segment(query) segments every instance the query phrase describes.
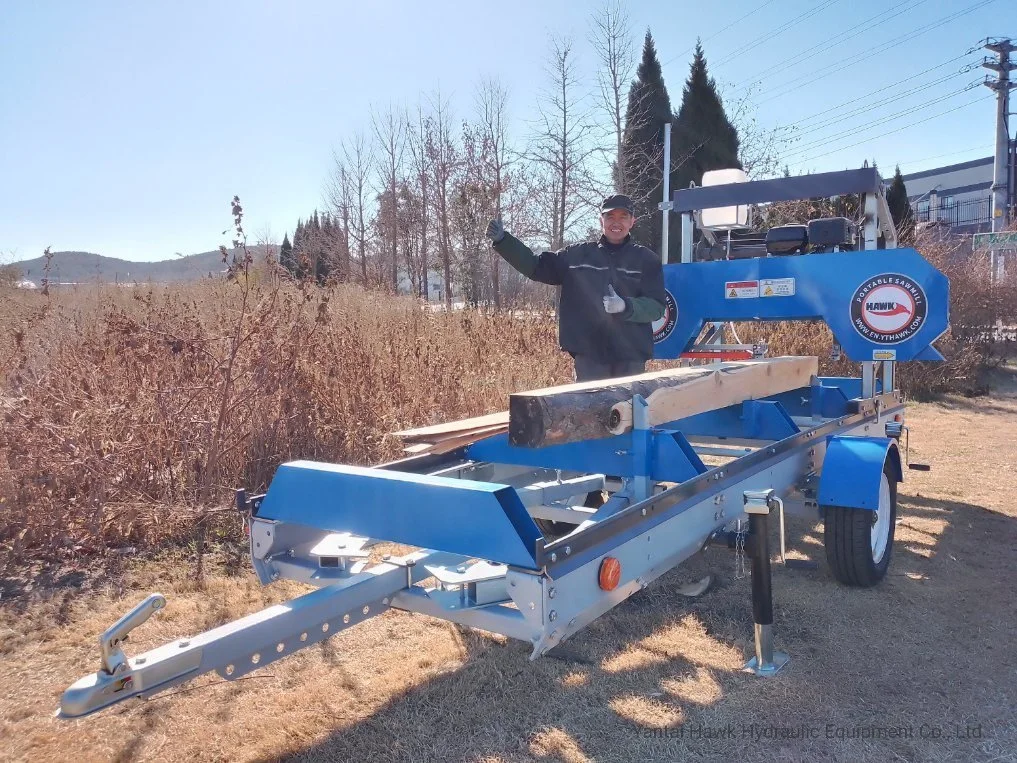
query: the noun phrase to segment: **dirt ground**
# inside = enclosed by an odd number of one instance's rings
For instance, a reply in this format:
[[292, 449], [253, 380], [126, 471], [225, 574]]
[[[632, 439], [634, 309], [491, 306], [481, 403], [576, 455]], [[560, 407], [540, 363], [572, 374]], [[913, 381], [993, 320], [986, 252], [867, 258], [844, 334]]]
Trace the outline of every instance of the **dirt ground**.
[[[908, 471], [902, 488], [896, 547], [888, 578], [873, 590], [850, 590], [836, 583], [826, 569], [820, 524], [790, 523], [794, 555], [821, 561], [818, 572], [774, 568], [777, 647], [791, 654], [792, 663], [774, 679], [762, 680], [739, 670], [751, 651], [749, 580], [735, 580], [732, 556], [714, 548], [623, 604], [545, 658], [531, 664], [525, 645], [467, 631], [426, 617], [390, 612], [232, 684], [207, 676], [161, 697], [124, 704], [87, 719], [63, 722], [52, 717], [63, 687], [97, 666], [96, 635], [152, 589], [167, 594], [170, 606], [131, 636], [133, 654], [298, 594], [295, 584], [260, 588], [249, 571], [217, 567], [202, 587], [193, 582], [193, 563], [171, 558], [131, 562], [95, 589], [73, 574], [41, 587], [31, 596], [0, 603], [0, 759], [11, 760], [570, 761], [642, 761], [659, 759], [849, 761], [1017, 761], [1017, 554], [1017, 385], [1007, 378], [991, 397], [910, 405], [911, 460], [933, 464], [931, 473]], [[681, 598], [674, 588], [707, 572], [717, 576], [713, 588], [698, 600]]]

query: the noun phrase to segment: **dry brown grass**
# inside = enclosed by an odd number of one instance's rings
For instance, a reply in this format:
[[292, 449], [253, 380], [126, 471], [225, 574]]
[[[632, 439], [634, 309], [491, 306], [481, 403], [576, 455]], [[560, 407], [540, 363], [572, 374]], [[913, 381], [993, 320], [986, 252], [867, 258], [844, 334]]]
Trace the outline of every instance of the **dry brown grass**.
[[[261, 589], [250, 575], [216, 565], [202, 584], [194, 582], [189, 559], [181, 555], [129, 562], [92, 587], [75, 577], [49, 584], [29, 600], [0, 609], [5, 690], [0, 700], [0, 757], [6, 760], [143, 760], [640, 761], [662, 759], [841, 761], [1017, 761], [1017, 664], [1012, 646], [1017, 604], [1010, 582], [1016, 573], [1017, 509], [1010, 498], [1017, 489], [1017, 397], [1012, 393], [977, 399], [954, 398], [909, 406], [912, 458], [934, 464], [931, 473], [908, 472], [903, 488], [894, 559], [887, 579], [876, 589], [857, 592], [835, 584], [824, 565], [821, 526], [795, 520], [790, 527], [793, 555], [820, 560], [819, 572], [774, 571], [777, 645], [794, 657], [788, 669], [773, 680], [759, 680], [738, 670], [752, 648], [748, 580], [735, 580], [729, 553], [713, 548], [613, 610], [546, 657], [530, 664], [526, 645], [480, 634], [425, 617], [389, 612], [232, 685], [207, 676], [168, 696], [128, 703], [88, 719], [64, 722], [51, 718], [63, 687], [96, 665], [95, 634], [152, 589], [168, 594], [170, 607], [133, 634], [131, 650], [140, 651], [228, 620], [300, 592], [290, 582]], [[913, 728], [911, 739], [837, 738], [835, 728]], [[717, 575], [715, 586], [698, 601], [677, 596], [674, 586], [707, 572]], [[775, 728], [817, 728], [815, 739], [779, 739], [744, 735], [743, 723], [762, 736]], [[710, 736], [734, 724], [734, 739]], [[970, 725], [980, 737], [956, 737]]]
[[5, 292], [0, 323], [11, 328], [0, 340], [3, 392], [0, 402], [0, 496], [6, 511], [0, 534], [0, 563], [95, 552], [127, 545], [150, 547], [189, 536], [196, 520], [225, 533], [208, 507], [225, 505], [233, 488], [263, 489], [280, 462], [295, 457], [365, 464], [399, 456], [401, 444], [388, 434], [401, 428], [504, 409], [509, 392], [531, 385], [543, 386], [570, 379], [571, 368], [557, 348], [554, 322], [478, 312], [431, 313], [412, 302], [347, 288], [303, 291], [292, 285], [254, 285], [246, 299], [236, 283], [207, 283], [182, 289], [56, 291], [53, 300], [34, 294]]

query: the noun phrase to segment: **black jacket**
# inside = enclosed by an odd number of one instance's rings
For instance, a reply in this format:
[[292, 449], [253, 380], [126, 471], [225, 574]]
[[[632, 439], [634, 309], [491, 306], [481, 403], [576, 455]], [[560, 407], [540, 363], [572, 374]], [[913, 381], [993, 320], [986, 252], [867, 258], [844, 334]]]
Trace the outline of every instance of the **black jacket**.
[[[558, 306], [559, 342], [562, 349], [574, 355], [583, 355], [608, 363], [633, 360], [645, 361], [651, 358], [653, 351], [652, 322], [664, 314], [665, 297], [661, 259], [649, 249], [627, 239], [619, 245], [612, 245], [603, 237], [598, 241], [572, 245], [556, 252], [546, 251], [536, 255], [518, 239], [507, 233], [494, 247], [519, 272], [536, 281], [561, 287]], [[611, 283], [617, 294], [626, 301], [626, 308], [622, 313], [608, 314], [602, 302]]]

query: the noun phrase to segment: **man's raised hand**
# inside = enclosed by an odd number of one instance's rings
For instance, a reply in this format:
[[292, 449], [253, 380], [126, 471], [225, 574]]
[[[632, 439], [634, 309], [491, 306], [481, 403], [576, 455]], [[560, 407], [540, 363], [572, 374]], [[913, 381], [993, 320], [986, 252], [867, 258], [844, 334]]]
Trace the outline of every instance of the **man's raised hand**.
[[500, 217], [496, 217], [489, 222], [487, 228], [486, 235], [495, 244], [501, 241], [505, 235], [505, 230]]
[[611, 314], [622, 313], [625, 309], [625, 300], [616, 294], [613, 285], [609, 284], [607, 288], [607, 293], [603, 299], [604, 308], [607, 313]]

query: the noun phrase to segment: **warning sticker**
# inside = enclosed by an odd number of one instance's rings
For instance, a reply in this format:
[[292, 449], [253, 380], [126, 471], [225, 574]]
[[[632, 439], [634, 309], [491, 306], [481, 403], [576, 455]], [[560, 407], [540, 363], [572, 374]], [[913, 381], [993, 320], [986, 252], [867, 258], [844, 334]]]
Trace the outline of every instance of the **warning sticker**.
[[896, 350], [873, 350], [873, 361], [889, 361], [896, 360]]
[[759, 281], [753, 280], [754, 281], [725, 282], [725, 294], [727, 299], [734, 299], [755, 298], [759, 298]]
[[760, 296], [765, 297], [770, 297], [793, 296], [795, 293], [795, 278], [784, 278], [782, 279], [764, 279], [759, 282]]

